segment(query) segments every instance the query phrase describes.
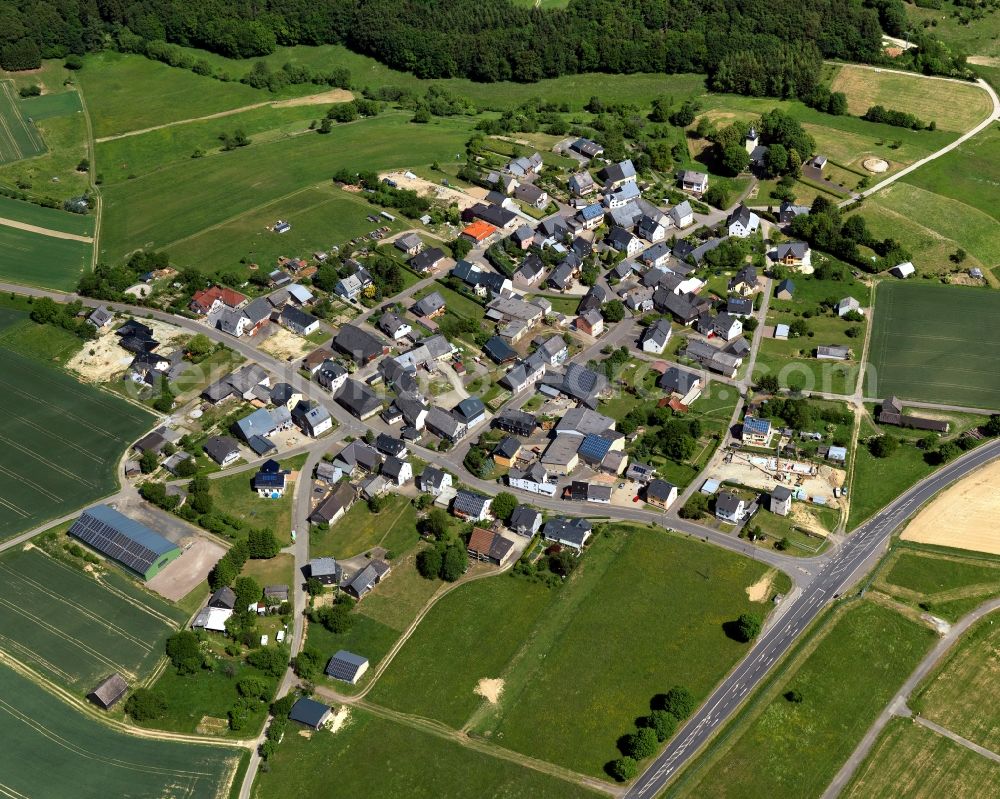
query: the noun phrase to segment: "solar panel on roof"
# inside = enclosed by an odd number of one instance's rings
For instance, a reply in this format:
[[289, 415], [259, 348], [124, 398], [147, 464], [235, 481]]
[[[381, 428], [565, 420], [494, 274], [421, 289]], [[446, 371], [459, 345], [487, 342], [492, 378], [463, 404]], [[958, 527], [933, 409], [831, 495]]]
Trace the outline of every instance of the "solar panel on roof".
[[159, 557], [176, 548], [174, 544], [146, 527], [106, 506], [98, 506], [83, 513], [70, 530], [70, 534], [112, 559], [141, 574], [145, 574]]

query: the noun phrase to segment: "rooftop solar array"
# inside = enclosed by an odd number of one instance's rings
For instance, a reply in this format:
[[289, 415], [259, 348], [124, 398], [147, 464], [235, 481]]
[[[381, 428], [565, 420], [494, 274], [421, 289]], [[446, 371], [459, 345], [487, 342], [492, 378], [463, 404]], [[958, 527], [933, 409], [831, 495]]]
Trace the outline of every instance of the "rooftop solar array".
[[141, 524], [106, 506], [97, 506], [84, 512], [68, 532], [72, 535], [108, 557], [118, 562], [137, 573], [144, 575], [159, 558], [177, 548], [175, 544]]
[[353, 683], [367, 667], [368, 659], [341, 649], [329, 661], [325, 671], [328, 676], [351, 683]]

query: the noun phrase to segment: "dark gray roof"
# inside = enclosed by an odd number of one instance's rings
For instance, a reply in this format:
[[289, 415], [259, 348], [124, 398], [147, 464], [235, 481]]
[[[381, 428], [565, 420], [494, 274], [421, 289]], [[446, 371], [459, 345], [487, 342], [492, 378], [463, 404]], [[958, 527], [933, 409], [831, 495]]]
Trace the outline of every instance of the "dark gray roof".
[[591, 525], [587, 520], [578, 518], [570, 519], [559, 517], [547, 521], [543, 528], [543, 536], [549, 540], [562, 541], [581, 548], [592, 529]]
[[444, 471], [435, 467], [427, 466], [420, 475], [420, 482], [422, 487], [431, 487], [436, 489], [440, 488], [443, 482], [445, 475]]
[[516, 531], [524, 530], [529, 531], [535, 529], [537, 523], [541, 518], [541, 512], [527, 505], [519, 505], [515, 509], [510, 518], [509, 527]]
[[204, 451], [208, 454], [211, 459], [220, 464], [224, 462], [228, 456], [234, 453], [238, 454], [239, 450], [237, 442], [232, 438], [228, 436], [215, 436], [208, 439], [203, 446]]
[[297, 307], [292, 305], [286, 305], [280, 315], [280, 321], [284, 324], [302, 328], [307, 328], [318, 321], [317, 317], [303, 311]]
[[674, 392], [684, 395], [688, 393], [694, 385], [696, 381], [700, 379], [698, 375], [693, 373], [682, 370], [676, 367], [670, 367], [663, 374], [658, 381], [658, 385], [665, 390], [673, 393]]
[[455, 511], [478, 517], [491, 500], [490, 497], [473, 492], [464, 490], [459, 490], [455, 498], [453, 507]]
[[731, 492], [723, 491], [716, 496], [716, 511], [727, 515], [731, 515], [735, 514], [742, 500], [739, 496]]
[[124, 679], [117, 673], [113, 673], [95, 687], [89, 696], [103, 708], [109, 709], [119, 701], [128, 690], [128, 686]]
[[359, 418], [363, 418], [381, 409], [383, 403], [379, 397], [365, 384], [357, 380], [348, 378], [335, 396], [336, 401], [351, 413]]
[[345, 650], [341, 650], [332, 656], [326, 667], [325, 672], [329, 677], [353, 683], [358, 679], [359, 673], [368, 665], [368, 659]]
[[665, 502], [669, 500], [671, 492], [675, 487], [670, 483], [661, 479], [653, 479], [646, 485], [646, 493], [647, 497]]
[[440, 292], [434, 291], [416, 303], [413, 307], [414, 312], [419, 316], [428, 316], [446, 307], [446, 303]]
[[485, 414], [485, 407], [482, 401], [477, 397], [472, 396], [462, 400], [455, 407], [452, 412], [459, 420], [468, 424]]
[[289, 714], [289, 719], [313, 728], [318, 728], [326, 718], [331, 709], [326, 705], [306, 697], [302, 697], [297, 700], [293, 706]]
[[359, 363], [365, 363], [376, 357], [383, 352], [383, 343], [373, 335], [362, 329], [353, 325], [343, 325], [333, 340], [333, 345], [342, 352], [350, 356]]
[[423, 271], [431, 268], [444, 258], [446, 254], [439, 248], [435, 247], [424, 250], [411, 258], [410, 264], [416, 271]]
[[310, 576], [314, 577], [327, 576], [334, 576], [339, 572], [340, 568], [335, 559], [331, 557], [322, 557], [311, 560], [309, 564], [310, 570]]

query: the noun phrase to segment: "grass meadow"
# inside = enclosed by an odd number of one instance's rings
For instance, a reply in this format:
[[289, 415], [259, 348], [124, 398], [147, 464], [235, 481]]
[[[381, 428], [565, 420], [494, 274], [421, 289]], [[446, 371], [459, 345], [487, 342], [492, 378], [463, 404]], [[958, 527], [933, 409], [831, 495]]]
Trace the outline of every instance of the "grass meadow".
[[990, 596], [1000, 592], [1000, 560], [985, 555], [965, 553], [947, 548], [918, 546], [908, 542], [897, 541], [894, 550], [886, 559], [880, 569], [875, 584], [877, 588], [895, 599], [931, 612], [950, 621], [956, 621]]
[[8, 551], [0, 559], [0, 648], [17, 660], [41, 671], [61, 685], [83, 695], [109, 673], [118, 672], [131, 684], [144, 676], [163, 654], [163, 642], [182, 619], [175, 608], [123, 581], [105, 582], [35, 549]]
[[366, 502], [356, 502], [341, 520], [328, 529], [324, 529], [311, 533], [310, 552], [312, 557], [332, 556], [339, 559], [352, 557], [364, 553], [377, 546], [399, 552], [409, 549], [419, 540], [416, 530], [416, 511], [409, 497], [398, 494], [390, 494], [385, 508], [379, 514], [373, 514], [369, 509]]
[[0, 197], [0, 218], [9, 219], [47, 229], [82, 236], [92, 236], [94, 229], [94, 216], [77, 214], [49, 208], [6, 197]]
[[[745, 589], [764, 574], [765, 566], [682, 538], [629, 526], [602, 533], [585, 554], [578, 570], [563, 587], [551, 590], [509, 575], [480, 581], [458, 589], [435, 606], [369, 694], [371, 701], [472, 731], [510, 748], [585, 773], [603, 777], [603, 765], [616, 756], [616, 741], [648, 707], [653, 696], [679, 683], [703, 698], [747, 648], [727, 638], [721, 626], [748, 609], [767, 610], [748, 601]], [[500, 678], [506, 682], [498, 704], [490, 705], [474, 693], [482, 678]], [[648, 580], [635, 579], [653, 563], [661, 564]], [[432, 682], [424, 678], [431, 670], [438, 676]]]
[[[308, 188], [292, 196], [283, 198], [248, 212], [229, 222], [194, 235], [170, 250], [175, 262], [206, 269], [238, 265], [242, 259], [268, 268], [281, 255], [307, 257], [319, 248], [328, 251], [334, 246], [342, 248], [351, 240], [387, 224], [395, 231], [404, 227], [402, 222], [390, 223], [382, 218], [377, 224], [368, 221], [367, 216], [378, 213], [380, 209], [368, 203], [363, 196], [343, 191], [331, 183]], [[293, 227], [286, 234], [276, 234], [266, 228], [279, 218], [289, 220]]]
[[938, 8], [924, 8], [909, 4], [905, 6], [907, 15], [914, 25], [922, 25], [926, 21], [934, 22], [933, 35], [964, 53], [996, 58], [1000, 55], [1000, 16], [994, 7], [980, 5], [980, 10], [986, 12], [982, 18], [974, 20], [969, 24], [964, 24], [954, 15], [956, 11], [964, 11], [967, 15], [970, 9], [962, 9], [950, 0], [942, 0]]
[[338, 126], [328, 135], [313, 134], [282, 141], [251, 145], [232, 152], [185, 161], [107, 188], [105, 195], [105, 218], [101, 255], [112, 260], [140, 247], [172, 248], [208, 229], [223, 226], [261, 208], [280, 208], [274, 201], [295, 196], [299, 192], [328, 180], [338, 168], [379, 170], [452, 159], [463, 150], [468, 131], [460, 122], [450, 119], [414, 127], [409, 121], [409, 114], [388, 112], [380, 116]]
[[7, 163], [39, 155], [45, 152], [45, 145], [40, 134], [25, 113], [22, 100], [18, 97], [12, 81], [2, 80], [0, 84], [0, 163]]
[[889, 723], [851, 782], [840, 795], [847, 799], [897, 799], [902, 796], [912, 799], [936, 799], [945, 795], [956, 799], [988, 799], [996, 795], [996, 787], [1000, 780], [1000, 765], [908, 719], [894, 718]]
[[1000, 407], [1000, 332], [993, 322], [1000, 311], [1000, 296], [984, 289], [957, 286], [945, 287], [932, 284], [886, 282], [878, 287], [869, 358], [874, 375], [874, 396], [898, 395], [903, 398], [986, 408]]
[[302, 736], [290, 728], [276, 754], [268, 760], [269, 769], [258, 776], [252, 796], [258, 799], [278, 799], [314, 795], [319, 785], [337, 785], [337, 795], [435, 797], [441, 799], [475, 799], [486, 796], [507, 799], [529, 796], [539, 799], [583, 799], [602, 795], [569, 782], [463, 746], [440, 735], [385, 719], [360, 708], [352, 707], [348, 724], [335, 734], [325, 731]]
[[[670, 797], [705, 797], [752, 799], [791, 799], [820, 795], [872, 722], [932, 644], [936, 635], [929, 629], [884, 606], [870, 602], [859, 602], [828, 619], [815, 635], [800, 644], [788, 661], [696, 762], [666, 794]], [[802, 703], [791, 703], [782, 695], [790, 689], [802, 693]]]
[[974, 127], [988, 116], [992, 109], [992, 103], [987, 93], [978, 86], [949, 80], [920, 78], [913, 75], [849, 65], [840, 65], [830, 85], [831, 91], [841, 91], [847, 95], [849, 113], [859, 116], [875, 105], [908, 112], [926, 123], [934, 121], [939, 129], [962, 133]]
[[18, 354], [6, 348], [0, 338], [0, 408], [3, 412], [0, 423], [0, 472], [5, 478], [0, 496], [4, 511], [0, 516], [0, 538], [5, 538], [33, 527], [50, 518], [57, 517], [111, 492], [116, 488], [118, 461], [126, 449], [150, 427], [153, 417], [142, 409], [90, 386], [79, 383], [67, 374], [33, 358]]
[[121, 732], [72, 707], [22, 675], [5, 666], [0, 667], [0, 713], [6, 734], [0, 761], [0, 781], [5, 795], [41, 799], [62, 799], [67, 796], [121, 796], [144, 797], [184, 796], [188, 799], [216, 799], [227, 791], [239, 758], [239, 750], [170, 741], [145, 739]]
[[90, 267], [92, 248], [91, 244], [73, 240], [53, 238], [42, 234], [0, 225], [0, 280], [16, 283], [60, 290], [71, 290], [75, 288], [81, 275]]
[[1000, 626], [996, 623], [1000, 616], [995, 612], [980, 621], [961, 641], [919, 690], [918, 695], [912, 705], [921, 715], [978, 744], [995, 752], [1000, 748], [1000, 709], [993, 700], [996, 692], [997, 653], [1000, 648]]

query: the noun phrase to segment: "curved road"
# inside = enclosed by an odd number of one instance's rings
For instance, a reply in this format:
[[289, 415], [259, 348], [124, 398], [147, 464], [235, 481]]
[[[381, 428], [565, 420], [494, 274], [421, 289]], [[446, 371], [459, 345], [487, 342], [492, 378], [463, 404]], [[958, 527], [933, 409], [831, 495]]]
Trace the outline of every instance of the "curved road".
[[1000, 456], [1000, 441], [991, 441], [920, 482], [856, 530], [846, 541], [820, 568], [815, 577], [790, 604], [776, 624], [759, 639], [744, 659], [688, 721], [667, 747], [624, 795], [628, 799], [656, 796], [688, 760], [699, 751], [736, 710], [750, 692], [756, 689], [769, 672], [773, 664], [787, 653], [801, 633], [829, 603], [851, 584], [859, 571], [863, 574], [878, 557], [892, 534], [923, 504], [948, 485], [988, 462]]

